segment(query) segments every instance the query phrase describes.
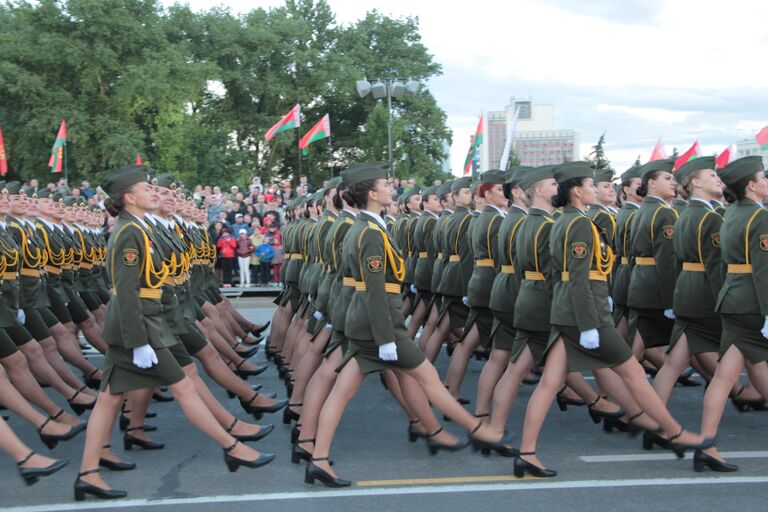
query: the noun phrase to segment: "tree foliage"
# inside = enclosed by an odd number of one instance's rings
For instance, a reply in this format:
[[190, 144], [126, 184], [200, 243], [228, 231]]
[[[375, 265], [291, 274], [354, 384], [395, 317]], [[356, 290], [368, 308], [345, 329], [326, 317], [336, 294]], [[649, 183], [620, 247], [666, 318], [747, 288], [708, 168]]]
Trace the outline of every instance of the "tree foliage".
[[585, 159], [595, 171], [598, 171], [610, 168], [610, 162], [605, 155], [604, 149], [605, 141], [605, 133], [603, 133], [596, 144], [592, 146], [591, 151]]
[[[139, 152], [147, 165], [179, 176], [189, 183], [233, 183], [252, 177], [298, 176], [300, 170], [316, 182], [360, 159], [387, 160], [387, 103], [357, 96], [354, 82], [362, 78], [397, 77], [426, 81], [442, 71], [421, 42], [417, 18], [392, 19], [373, 10], [356, 23], [340, 26], [326, 0], [286, 0], [285, 5], [267, 10], [260, 7], [239, 15], [219, 7], [198, 13], [178, 4], [164, 9], [157, 0], [42, 0], [35, 2], [10, 2], [0, 6], [0, 118], [13, 178], [46, 178], [47, 162], [60, 119], [68, 120], [68, 165], [70, 177], [97, 179], [112, 168], [132, 163]], [[397, 172], [402, 177], [435, 178], [445, 158], [444, 141], [451, 141], [445, 114], [425, 87], [415, 96], [393, 101], [393, 143]], [[297, 103], [302, 104], [302, 130], [308, 130], [325, 112], [330, 114], [333, 139], [312, 144], [308, 156], [299, 157], [297, 130], [284, 132], [268, 143], [262, 134]]]

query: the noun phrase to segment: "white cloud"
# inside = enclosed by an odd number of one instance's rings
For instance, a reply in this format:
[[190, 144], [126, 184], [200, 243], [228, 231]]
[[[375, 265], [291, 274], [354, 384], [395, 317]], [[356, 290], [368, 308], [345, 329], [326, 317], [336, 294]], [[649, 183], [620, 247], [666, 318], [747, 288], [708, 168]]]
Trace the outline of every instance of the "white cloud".
[[632, 107], [624, 105], [613, 105], [601, 103], [597, 105], [597, 112], [616, 112], [625, 114], [631, 117], [635, 117], [643, 120], [666, 124], [674, 124], [684, 122], [692, 115], [697, 113], [692, 111], [676, 111], [659, 108], [654, 108]]

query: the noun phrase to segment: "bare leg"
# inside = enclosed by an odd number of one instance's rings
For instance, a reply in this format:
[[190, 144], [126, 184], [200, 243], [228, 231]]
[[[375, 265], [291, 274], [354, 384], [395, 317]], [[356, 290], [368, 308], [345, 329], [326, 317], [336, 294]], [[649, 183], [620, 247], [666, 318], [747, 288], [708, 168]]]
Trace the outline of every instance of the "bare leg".
[[667, 405], [673, 389], [678, 378], [689, 365], [690, 355], [686, 336], [682, 335], [668, 355], [664, 364], [656, 375], [653, 381], [653, 386], [665, 406]]
[[[721, 358], [717, 367], [713, 378], [705, 392], [701, 432], [705, 437], [716, 437], [725, 405], [731, 391], [738, 381], [745, 362], [745, 358], [736, 346], [732, 344]], [[716, 447], [711, 447], [704, 452], [722, 461], [723, 460]]]
[[309, 346], [294, 375], [295, 381], [292, 393], [290, 399], [290, 404], [299, 404], [303, 403], [306, 386], [321, 363], [323, 350], [330, 336], [331, 330], [324, 328]]
[[[41, 427], [46, 421], [48, 417], [40, 413], [25, 400], [8, 379], [4, 371], [0, 367], [0, 403], [9, 410], [14, 412], [37, 428]], [[49, 421], [43, 429], [43, 433], [54, 435], [64, 435], [71, 431], [72, 426], [54, 421]]]
[[[19, 462], [29, 455], [32, 449], [21, 441], [7, 423], [0, 417], [0, 449], [12, 457], [14, 461]], [[22, 467], [27, 468], [41, 468], [46, 467], [54, 463], [56, 459], [52, 459], [43, 455], [35, 454], [26, 461]]]
[[[417, 426], [421, 426], [426, 433], [433, 433], [438, 431], [441, 426], [432, 409], [427, 398], [418, 381], [404, 372], [398, 370], [393, 373], [397, 376], [395, 381], [399, 383], [398, 390], [402, 390], [402, 398], [398, 401], [410, 419], [415, 419], [419, 420]], [[433, 441], [447, 445], [456, 444], [459, 440], [447, 431], [443, 431], [431, 437]], [[397, 399], [392, 387], [389, 388], [393, 395]]]
[[70, 399], [74, 396], [74, 403], [81, 404], [91, 404], [95, 399], [84, 392], [77, 394], [79, 388], [74, 388], [66, 384], [56, 371], [51, 367], [44, 355], [42, 347], [36, 340], [32, 340], [19, 347], [19, 351], [24, 354], [32, 374], [40, 381], [50, 385], [64, 397]]
[[446, 314], [441, 320], [432, 334], [424, 343], [423, 351], [428, 361], [432, 362], [436, 359], [440, 349], [447, 338], [450, 330], [450, 321], [449, 314]]
[[[315, 439], [317, 431], [321, 411], [336, 381], [338, 375], [334, 370], [341, 364], [342, 358], [342, 350], [338, 346], [334, 351], [325, 358], [318, 369], [310, 380], [307, 386], [304, 398], [304, 405], [302, 410], [300, 431], [301, 433], [301, 439]], [[312, 452], [311, 446], [306, 445], [301, 446], [311, 452]]]
[[[192, 356], [201, 361], [205, 371], [215, 382], [229, 391], [236, 394], [242, 401], [250, 401], [254, 394], [254, 391], [248, 383], [240, 378], [230, 370], [211, 345], [207, 345]], [[251, 403], [252, 405], [265, 406], [272, 406], [276, 401], [259, 394]]]
[[454, 398], [459, 398], [461, 385], [470, 359], [475, 350], [480, 344], [479, 332], [477, 326], [473, 325], [469, 332], [459, 345], [455, 349], [448, 368], [445, 383]]
[[101, 334], [100, 328], [97, 324], [92, 315], [89, 312], [89, 319], [80, 324], [78, 324], [89, 344], [93, 346], [102, 353], [106, 353], [107, 345]]
[[[48, 337], [39, 342], [40, 347], [48, 364], [67, 385], [75, 389], [81, 389], [83, 385], [82, 381], [73, 373], [62, 358], [52, 337]], [[89, 394], [95, 397], [95, 393], [88, 388], [81, 393]], [[88, 365], [94, 368], [93, 365]]]
[[437, 320], [439, 313], [437, 306], [433, 304], [428, 316], [427, 320], [421, 335], [419, 339], [419, 346], [424, 353], [424, 347], [431, 336], [434, 332], [437, 326]]
[[417, 305], [411, 316], [407, 329], [408, 329], [409, 337], [415, 340], [416, 334], [424, 321], [427, 313], [425, 304], [422, 299]]
[[494, 393], [496, 386], [509, 363], [510, 351], [506, 350], [500, 350], [494, 348], [491, 352], [489, 359], [484, 365], [479, 378], [477, 390], [477, 396], [475, 406], [475, 414], [478, 416], [489, 413], [489, 406]]
[[491, 431], [500, 436], [504, 431], [509, 414], [514, 404], [521, 385], [524, 379], [533, 366], [533, 357], [527, 345], [514, 363], [510, 361], [505, 371], [496, 386], [493, 395], [493, 410], [490, 422]]
[[84, 356], [76, 340], [72, 338], [68, 330], [60, 323], [48, 328], [55, 342], [57, 349], [65, 361], [81, 370], [84, 375], [93, 377], [99, 379], [101, 378], [101, 371]]

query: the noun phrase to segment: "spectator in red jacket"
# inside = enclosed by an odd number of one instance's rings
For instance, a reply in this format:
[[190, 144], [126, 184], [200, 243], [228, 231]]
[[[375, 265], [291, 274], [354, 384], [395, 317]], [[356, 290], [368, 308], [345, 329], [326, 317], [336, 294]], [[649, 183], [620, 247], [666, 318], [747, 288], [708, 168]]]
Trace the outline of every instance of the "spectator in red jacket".
[[217, 245], [221, 259], [223, 287], [231, 287], [231, 283], [232, 273], [234, 268], [236, 255], [237, 241], [232, 235], [229, 226], [222, 227], [221, 235], [217, 241]]
[[240, 274], [240, 286], [251, 286], [250, 262], [250, 258], [254, 250], [254, 245], [248, 235], [246, 229], [241, 228], [238, 234], [236, 251], [237, 255]]

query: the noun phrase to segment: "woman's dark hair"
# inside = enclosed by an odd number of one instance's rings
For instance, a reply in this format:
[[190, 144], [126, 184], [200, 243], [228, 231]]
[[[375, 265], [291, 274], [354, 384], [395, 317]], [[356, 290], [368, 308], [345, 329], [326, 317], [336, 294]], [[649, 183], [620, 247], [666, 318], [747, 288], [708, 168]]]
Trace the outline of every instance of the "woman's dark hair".
[[557, 192], [551, 199], [551, 203], [555, 208], [564, 207], [569, 203], [569, 194], [572, 188], [581, 187], [584, 179], [583, 177], [569, 179], [561, 183], [558, 183]]
[[646, 174], [642, 178], [641, 185], [637, 188], [636, 194], [640, 197], [645, 197], [648, 193], [648, 183], [650, 179], [656, 180], [661, 173], [666, 171], [656, 170], [657, 171], [652, 171]]
[[514, 183], [507, 182], [503, 184], [503, 193], [505, 198], [509, 201], [513, 201], [513, 197], [512, 190], [516, 187], [512, 184]]
[[108, 214], [113, 217], [117, 217], [125, 207], [125, 195], [131, 192], [133, 186], [131, 186], [117, 192], [104, 200], [104, 207]]
[[367, 206], [368, 200], [368, 192], [375, 189], [376, 181], [375, 179], [373, 180], [369, 180], [354, 184], [348, 187], [342, 194], [343, 199], [352, 207], [363, 209]]
[[342, 183], [337, 187], [336, 192], [332, 198], [332, 203], [334, 207], [338, 210], [342, 210], [344, 206], [342, 200], [342, 194], [347, 188], [346, 184]]
[[731, 204], [745, 198], [746, 189], [749, 183], [756, 180], [756, 175], [752, 174], [747, 176], [732, 184], [724, 187], [723, 191], [723, 195], [726, 201]]

